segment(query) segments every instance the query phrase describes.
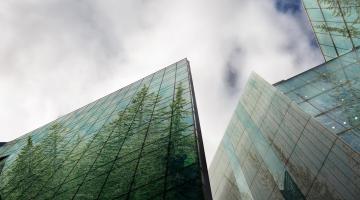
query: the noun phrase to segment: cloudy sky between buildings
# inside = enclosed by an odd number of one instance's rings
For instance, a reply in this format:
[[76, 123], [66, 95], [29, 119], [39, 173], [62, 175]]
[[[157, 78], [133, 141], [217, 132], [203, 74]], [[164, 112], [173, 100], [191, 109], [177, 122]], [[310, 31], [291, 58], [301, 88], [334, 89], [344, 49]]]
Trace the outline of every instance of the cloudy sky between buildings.
[[39, 0], [1, 0], [0, 6], [0, 141], [9, 141], [101, 97], [106, 95], [145, 76], [186, 57], [190, 61], [193, 77], [207, 159], [210, 162], [222, 137], [248, 76], [251, 71], [255, 71], [271, 83], [285, 79], [323, 62], [323, 60], [302, 7], [300, 0], [185, 0], [178, 1], [168, 0]]

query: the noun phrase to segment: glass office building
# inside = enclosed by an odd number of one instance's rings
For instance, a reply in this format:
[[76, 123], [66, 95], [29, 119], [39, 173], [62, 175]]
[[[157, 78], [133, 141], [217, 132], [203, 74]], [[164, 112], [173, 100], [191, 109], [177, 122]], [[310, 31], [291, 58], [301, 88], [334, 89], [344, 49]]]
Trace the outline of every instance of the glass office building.
[[211, 199], [211, 194], [197, 111], [189, 64], [187, 60], [182, 60], [64, 116], [0, 147], [0, 199], [115, 199]]
[[324, 56], [327, 61], [349, 52], [356, 47], [360, 45], [360, 0], [303, 0], [303, 4], [316, 36], [321, 50]]
[[212, 163], [209, 172], [213, 195], [214, 199], [228, 200], [245, 199], [358, 199], [360, 195], [360, 184], [359, 111], [360, 83], [359, 85], [360, 68], [359, 51], [356, 50], [303, 73], [288, 80], [272, 85], [268, 83], [256, 74], [252, 74], [245, 88]]

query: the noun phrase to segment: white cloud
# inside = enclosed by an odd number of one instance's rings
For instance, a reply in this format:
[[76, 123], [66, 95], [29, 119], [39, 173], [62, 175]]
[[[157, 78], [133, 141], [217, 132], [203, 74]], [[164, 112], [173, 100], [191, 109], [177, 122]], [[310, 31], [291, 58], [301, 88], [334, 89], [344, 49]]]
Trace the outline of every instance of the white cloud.
[[[129, 0], [87, 1], [57, 0], [37, 1], [1, 0], [0, 5], [0, 125], [0, 141], [7, 141], [13, 139], [73, 110], [185, 57], [190, 60], [194, 81], [207, 158], [211, 160], [220, 141], [241, 92], [241, 87], [245, 82], [251, 70], [255, 70], [268, 81], [275, 82], [293, 75], [322, 61], [318, 50], [310, 46], [308, 30], [304, 29], [304, 19], [295, 16], [277, 12], [273, 1], [265, 0], [240, 1], [232, 0], [216, 1], [194, 0], [173, 1], [163, 0], [143, 1]], [[239, 76], [237, 91], [229, 89], [226, 80], [226, 67], [229, 63], [236, 69]], [[236, 56], [232, 56], [235, 49], [241, 49]]]

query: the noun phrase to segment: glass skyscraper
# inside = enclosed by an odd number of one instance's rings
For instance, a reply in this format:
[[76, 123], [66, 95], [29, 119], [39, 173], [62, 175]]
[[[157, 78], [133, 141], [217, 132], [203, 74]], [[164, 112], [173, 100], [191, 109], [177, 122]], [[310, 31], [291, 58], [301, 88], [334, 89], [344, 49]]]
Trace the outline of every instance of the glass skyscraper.
[[104, 199], [211, 199], [211, 195], [203, 146], [189, 64], [188, 60], [184, 59], [163, 69], [62, 117], [0, 147], [0, 199]]
[[360, 45], [360, 0], [303, 0], [304, 6], [318, 41], [319, 45], [324, 57], [327, 61], [349, 52], [356, 47]]
[[268, 83], [256, 74], [252, 74], [246, 85], [240, 100], [229, 124], [209, 170], [211, 185], [214, 199], [228, 200], [239, 199], [358, 199], [360, 195], [360, 119], [359, 115], [360, 79], [360, 50], [353, 51], [296, 76], [273, 85]]

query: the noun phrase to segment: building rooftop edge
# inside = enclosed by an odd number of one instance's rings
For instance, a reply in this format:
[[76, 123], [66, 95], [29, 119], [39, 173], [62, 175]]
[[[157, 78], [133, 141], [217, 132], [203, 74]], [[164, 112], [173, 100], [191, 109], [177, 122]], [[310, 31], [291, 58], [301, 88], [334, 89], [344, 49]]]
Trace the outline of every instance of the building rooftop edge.
[[318, 65], [304, 71], [291, 77], [290, 78], [281, 80], [271, 85], [275, 86], [279, 85], [281, 83], [297, 77], [301, 75], [318, 67], [320, 67], [324, 65], [337, 59], [338, 58], [345, 56], [355, 51], [360, 49], [360, 46], [353, 48], [352, 50], [336, 58], [332, 59], [328, 61], [326, 61]]

